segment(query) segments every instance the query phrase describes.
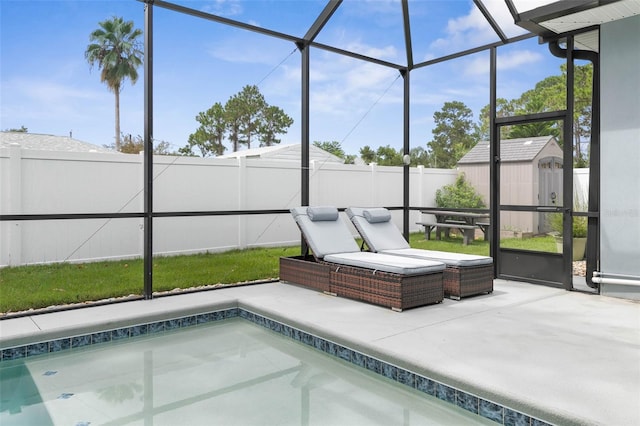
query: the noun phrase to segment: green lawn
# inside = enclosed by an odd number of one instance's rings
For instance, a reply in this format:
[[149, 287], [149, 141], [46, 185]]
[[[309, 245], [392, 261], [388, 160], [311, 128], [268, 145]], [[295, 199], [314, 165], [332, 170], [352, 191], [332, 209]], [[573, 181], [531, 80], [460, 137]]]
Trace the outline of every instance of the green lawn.
[[[134, 295], [141, 295], [143, 291], [143, 260], [134, 260], [101, 262], [78, 264], [58, 264], [0, 268], [0, 314], [71, 303], [78, 303]], [[155, 292], [221, 284], [225, 285], [278, 278], [279, 272], [278, 257], [299, 255], [299, 247], [231, 250], [224, 253], [154, 258], [153, 271], [153, 283]], [[463, 246], [461, 237], [453, 237], [444, 241], [425, 240], [423, 232], [410, 235], [411, 247], [483, 255], [489, 255], [489, 243], [478, 239], [468, 246]], [[551, 236], [524, 240], [512, 239], [503, 241], [501, 246], [544, 251], [555, 251], [555, 244]]]

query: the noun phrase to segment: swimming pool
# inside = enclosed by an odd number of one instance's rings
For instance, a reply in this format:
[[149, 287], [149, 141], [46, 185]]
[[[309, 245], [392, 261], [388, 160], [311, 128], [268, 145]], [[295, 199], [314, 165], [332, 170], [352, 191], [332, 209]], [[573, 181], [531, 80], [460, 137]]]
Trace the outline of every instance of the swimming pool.
[[[220, 310], [166, 319], [156, 319], [151, 322], [123, 324], [120, 328], [85, 331], [78, 335], [61, 337], [49, 333], [49, 341], [18, 344], [22, 339], [15, 340], [18, 346], [5, 346], [0, 351], [0, 369], [3, 373], [2, 408], [0, 412], [0, 423], [5, 424], [22, 424], [8, 414], [29, 411], [33, 416], [42, 415], [43, 424], [51, 420], [52, 406], [88, 398], [96, 401], [99, 389], [92, 384], [96, 382], [80, 370], [64, 368], [84, 386], [81, 394], [65, 389], [57, 389], [43, 398], [40, 388], [50, 382], [44, 379], [58, 376], [60, 370], [48, 367], [32, 372], [31, 365], [60, 358], [62, 367], [80, 365], [73, 356], [88, 353], [92, 359], [100, 356], [102, 349], [116, 351], [104, 361], [96, 361], [89, 370], [103, 371], [109, 377], [119, 373], [121, 367], [108, 364], [110, 358], [118, 359], [134, 345], [151, 344], [150, 348], [136, 346], [137, 361], [127, 360], [122, 366], [126, 374], [137, 379], [104, 387], [101, 399], [113, 399], [120, 410], [133, 399], [144, 401], [144, 406], [133, 414], [126, 414], [124, 420], [115, 420], [105, 424], [139, 423], [143, 417], [158, 424], [163, 423], [155, 417], [158, 406], [157, 396], [169, 391], [181, 397], [174, 400], [162, 401], [162, 414], [180, 410], [180, 404], [185, 403], [202, 405], [207, 398], [219, 398], [215, 393], [189, 394], [190, 385], [183, 389], [182, 375], [176, 386], [170, 382], [154, 360], [154, 345], [168, 348], [170, 364], [185, 358], [194, 360], [196, 366], [218, 347], [223, 347], [213, 332], [217, 327], [203, 331], [206, 336], [203, 350], [184, 349], [179, 336], [189, 336], [191, 332], [216, 323], [226, 326], [239, 318], [270, 336], [284, 341], [343, 367], [347, 366], [360, 374], [376, 377], [379, 382], [365, 386], [364, 392], [375, 388], [374, 401], [387, 385], [400, 390], [390, 393], [407, 392], [416, 396], [421, 403], [435, 403], [438, 408], [435, 412], [450, 410], [475, 424], [485, 424], [487, 419], [506, 425], [528, 425], [543, 426], [549, 424], [528, 415], [447, 385], [335, 342], [286, 324], [283, 319], [275, 320], [244, 308], [222, 306]], [[296, 423], [313, 424], [310, 412], [301, 411]], [[251, 394], [251, 407], [257, 406], [265, 396]], [[196, 384], [207, 383], [211, 379], [206, 375], [196, 374]], [[97, 423], [80, 418], [73, 423], [78, 426]], [[280, 403], [276, 401], [270, 405], [262, 406], [261, 410], [272, 410]], [[225, 386], [232, 387], [238, 385], [236, 381], [224, 379]], [[22, 391], [9, 393], [22, 380]], [[165, 337], [177, 340], [172, 344], [163, 342]], [[309, 397], [301, 394], [297, 400], [306, 401]], [[403, 417], [401, 422], [420, 424]], [[141, 352], [145, 354], [145, 363], [140, 360]], [[403, 416], [413, 413], [403, 409]], [[359, 394], [363, 392], [355, 390], [349, 393]], [[164, 380], [164, 386], [156, 388]], [[331, 420], [319, 420], [326, 424]], [[140, 391], [140, 380], [144, 385]], [[211, 424], [210, 417], [205, 423]], [[100, 412], [111, 410], [102, 408]]]
[[332, 424], [350, 425], [393, 424], [495, 424], [488, 420], [365, 369], [355, 367], [345, 360], [330, 357], [299, 342], [271, 332], [250, 322], [237, 318], [180, 330], [119, 341], [106, 345], [89, 345], [73, 350], [4, 362], [0, 367], [2, 390], [0, 423], [4, 425], [63, 424], [67, 425], [124, 424], [207, 424], [243, 425]]

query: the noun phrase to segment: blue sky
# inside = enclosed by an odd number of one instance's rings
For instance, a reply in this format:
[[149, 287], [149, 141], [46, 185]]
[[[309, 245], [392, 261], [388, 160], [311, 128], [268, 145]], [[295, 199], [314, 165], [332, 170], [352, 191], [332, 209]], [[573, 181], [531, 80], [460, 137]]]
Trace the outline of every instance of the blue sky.
[[[135, 22], [137, 28], [144, 29], [144, 4], [134, 0], [38, 0], [0, 0], [0, 129], [27, 127], [31, 133], [66, 135], [98, 145], [114, 143], [114, 95], [99, 81], [99, 69], [90, 69], [84, 57], [89, 35], [101, 21], [116, 15]], [[292, 43], [154, 7], [154, 139], [170, 142], [173, 150], [185, 145], [189, 135], [199, 127], [194, 117], [218, 101], [222, 104], [248, 84], [257, 85], [269, 104], [282, 108], [295, 122], [287, 134], [281, 135], [282, 143], [300, 142], [300, 54]], [[310, 132], [312, 141], [339, 141], [347, 153], [356, 154], [364, 145], [402, 147], [403, 82], [396, 70], [333, 54], [323, 50], [311, 49], [311, 109]], [[462, 101], [473, 110], [475, 121], [481, 108], [489, 102], [489, 53], [484, 52], [411, 72], [410, 146], [425, 146], [432, 136], [433, 116], [448, 101]], [[401, 29], [401, 8], [398, 0], [345, 0], [316, 40], [320, 43], [347, 49], [393, 63], [407, 64]], [[412, 22], [413, 59], [416, 63], [498, 40], [470, 0], [414, 0], [409, 3]], [[178, 4], [291, 35], [302, 36], [324, 7], [325, 1], [305, 0], [226, 0], [204, 1], [174, 0]], [[559, 74], [560, 60], [551, 56], [535, 38], [498, 48], [498, 97], [515, 98], [547, 76]], [[121, 96], [121, 129], [125, 134], [143, 134], [143, 69], [138, 84], [125, 83]], [[485, 0], [500, 22], [504, 22], [508, 37], [520, 34], [501, 0]]]

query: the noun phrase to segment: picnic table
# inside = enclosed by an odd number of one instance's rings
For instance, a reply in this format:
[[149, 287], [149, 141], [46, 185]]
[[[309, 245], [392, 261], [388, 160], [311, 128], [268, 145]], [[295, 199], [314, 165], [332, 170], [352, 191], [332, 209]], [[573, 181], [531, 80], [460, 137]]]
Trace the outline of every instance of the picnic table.
[[429, 214], [434, 216], [437, 221], [421, 221], [416, 223], [425, 227], [425, 236], [429, 241], [431, 232], [435, 227], [436, 233], [436, 240], [441, 240], [441, 231], [445, 231], [445, 237], [448, 237], [450, 229], [458, 229], [463, 235], [463, 245], [468, 245], [475, 237], [475, 230], [479, 229], [483, 231], [485, 240], [488, 240], [490, 233], [490, 224], [489, 220], [490, 216], [488, 213], [481, 213], [457, 211], [437, 210], [421, 210], [421, 214]]

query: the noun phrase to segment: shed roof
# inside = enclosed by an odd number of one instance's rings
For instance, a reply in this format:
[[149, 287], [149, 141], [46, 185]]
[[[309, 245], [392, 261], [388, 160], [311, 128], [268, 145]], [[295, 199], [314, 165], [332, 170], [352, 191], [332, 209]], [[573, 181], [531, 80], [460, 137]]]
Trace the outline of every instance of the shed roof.
[[[500, 144], [500, 162], [523, 162], [532, 161], [549, 143], [553, 142], [557, 143], [554, 136], [541, 136], [537, 137], [509, 139], [502, 140]], [[490, 158], [490, 153], [489, 142], [485, 141], [480, 141], [466, 154], [458, 161], [458, 164], [488, 163]]]
[[117, 151], [82, 141], [66, 136], [61, 136], [22, 132], [6, 132], [0, 132], [0, 148], [9, 148], [12, 144], [16, 144], [20, 145], [22, 149], [50, 151], [77, 152], [117, 153]]
[[[299, 162], [301, 157], [301, 144], [284, 144], [250, 149], [235, 152], [217, 157], [220, 158], [237, 158], [241, 157], [280, 160], [294, 160]], [[343, 164], [344, 160], [332, 154], [313, 145], [310, 145], [309, 157], [312, 162], [314, 160], [318, 161]]]

